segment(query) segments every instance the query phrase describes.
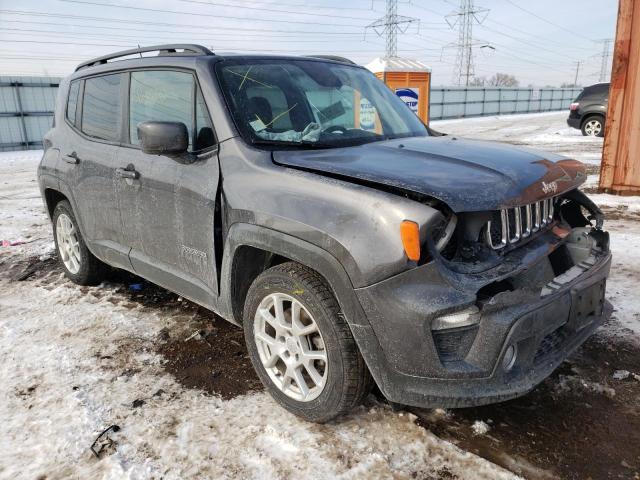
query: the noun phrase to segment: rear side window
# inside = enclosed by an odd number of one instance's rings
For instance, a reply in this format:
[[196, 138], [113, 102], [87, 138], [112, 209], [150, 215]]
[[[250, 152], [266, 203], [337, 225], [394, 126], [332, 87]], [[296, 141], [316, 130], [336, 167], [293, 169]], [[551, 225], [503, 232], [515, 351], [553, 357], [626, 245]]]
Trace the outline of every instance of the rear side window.
[[89, 78], [85, 80], [82, 110], [82, 119], [81, 128], [82, 132], [91, 137], [111, 141], [116, 141], [120, 140], [121, 118], [121, 94], [122, 74], [114, 74]]
[[161, 121], [180, 122], [185, 124], [189, 133], [189, 150], [194, 151], [209, 147], [214, 144], [212, 127], [202, 96], [198, 89], [193, 75], [185, 72], [152, 70], [131, 72], [129, 113], [129, 132], [131, 144], [140, 145], [137, 129], [138, 124], [147, 121]]
[[80, 80], [75, 81], [71, 82], [67, 101], [66, 114], [67, 118], [71, 124], [76, 125], [76, 114], [77, 110], [79, 89], [80, 85]]

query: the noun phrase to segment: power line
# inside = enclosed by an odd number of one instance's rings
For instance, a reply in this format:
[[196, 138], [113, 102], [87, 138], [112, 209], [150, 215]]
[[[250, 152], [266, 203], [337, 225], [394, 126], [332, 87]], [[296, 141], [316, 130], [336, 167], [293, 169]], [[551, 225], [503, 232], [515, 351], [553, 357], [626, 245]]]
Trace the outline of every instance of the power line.
[[528, 41], [519, 38], [514, 36], [491, 28], [481, 24], [481, 27], [489, 31], [514, 40], [534, 48], [537, 50], [542, 50], [556, 55], [565, 57], [571, 60], [576, 59], [574, 57], [560, 53], [555, 50], [550, 49], [543, 47], [538, 44], [534, 44]]
[[[298, 15], [304, 15], [318, 17], [324, 17], [355, 20], [362, 20], [369, 21], [372, 19], [368, 18], [349, 16], [344, 16], [332, 14], [326, 14], [311, 12], [284, 10], [262, 7], [258, 7], [253, 5], [250, 6], [244, 5], [240, 8], [244, 10], [251, 10], [266, 11], [274, 13], [284, 13]], [[193, 0], [178, 0], [182, 2], [196, 4], [201, 4], [211, 6], [228, 7], [237, 8], [237, 4], [221, 3], [211, 1]]]
[[522, 7], [511, 0], [504, 0], [513, 6], [526, 13], [538, 19], [556, 27], [562, 30], [570, 33], [581, 38], [591, 41], [594, 40], [583, 35], [573, 31], [566, 28], [566, 25], [562, 26], [535, 13]]
[[397, 57], [397, 37], [398, 33], [405, 33], [411, 24], [419, 22], [417, 18], [402, 16], [397, 14], [397, 0], [386, 0], [386, 15], [370, 24], [365, 27], [365, 32], [367, 28], [371, 28], [380, 36], [386, 36], [386, 47], [385, 58]]
[[[299, 37], [299, 33], [303, 33], [307, 36], [313, 36], [318, 35], [325, 39], [327, 35], [346, 36], [353, 36], [362, 37], [362, 31], [346, 32], [330, 32], [326, 31], [316, 32], [277, 30], [267, 30], [268, 34], [273, 37], [279, 37], [283, 38], [292, 37]], [[80, 24], [53, 22], [44, 22], [20, 20], [9, 20], [3, 19], [2, 23], [12, 23], [42, 25], [50, 25], [65, 28], [70, 27], [113, 30], [122, 31], [122, 27], [98, 25]], [[173, 34], [183, 34], [188, 35], [193, 39], [193, 30], [188, 31], [168, 30], [163, 28], [162, 33]], [[242, 37], [256, 37], [265, 38], [264, 33], [242, 33]], [[251, 28], [234, 27], [229, 30], [244, 32], [256, 32]], [[143, 33], [157, 33], [157, 29], [151, 30], [137, 30]], [[221, 37], [228, 38], [228, 34], [224, 33], [220, 33]], [[215, 30], [222, 30], [225, 28], [216, 27]], [[202, 27], [209, 31], [211, 27]], [[96, 35], [105, 35], [100, 33], [96, 33]], [[196, 25], [189, 27], [196, 28]], [[209, 35], [217, 35], [213, 33]]]
[[[219, 19], [229, 19], [246, 21], [247, 17], [242, 17], [217, 14], [209, 14], [202, 12], [192, 12], [140, 7], [128, 5], [111, 4], [107, 3], [86, 1], [82, 0], [58, 0], [62, 2], [107, 7], [133, 10], [150, 12], [165, 13], [176, 15], [185, 15], [201, 17], [211, 17]], [[292, 24], [316, 25], [338, 27], [360, 27], [363, 25], [357, 24], [345, 24], [327, 23], [311, 22], [287, 19], [277, 19], [255, 18], [250, 19], [257, 22], [266, 22]]]
[[[473, 27], [474, 23], [481, 24], [485, 19], [490, 10], [483, 8], [475, 8], [473, 0], [460, 0], [460, 4], [458, 10], [444, 17], [451, 28], [458, 26], [458, 41], [457, 45], [458, 50], [456, 60], [456, 69], [454, 73], [454, 81], [459, 85], [469, 85], [471, 79], [474, 75], [473, 50], [474, 45], [473, 40]], [[453, 17], [453, 20], [448, 20]]]
[[[105, 37], [103, 32], [98, 33], [74, 31], [66, 32], [55, 31], [0, 27], [0, 31], [4, 31], [11, 35], [27, 35], [32, 36], [33, 33], [39, 33], [56, 36], [72, 37], [77, 39], [79, 35], [89, 38], [96, 37], [101, 39]], [[169, 32], [163, 32], [154, 35], [153, 32], [146, 32], [142, 35], [132, 35], [108, 34], [111, 39], [123, 38], [122, 39], [158, 41], [166, 41], [166, 35], [162, 35]], [[185, 33], [183, 34], [173, 33], [177, 35], [185, 35], [189, 41], [195, 40], [202, 41], [211, 41], [216, 42], [220, 40], [229, 40], [229, 36], [225, 34], [216, 37], [210, 36], [195, 36]], [[326, 43], [326, 38], [322, 36], [315, 39], [306, 38], [302, 39], [296, 39], [294, 43]], [[258, 35], [242, 34], [241, 38], [234, 39], [234, 42], [256, 41], [252, 38], [243, 38], [246, 37], [257, 37], [264, 38], [264, 35]], [[269, 39], [269, 43], [280, 43], [284, 42], [291, 43], [291, 38], [287, 38], [275, 37], [275, 39]], [[361, 34], [351, 34], [359, 37], [349, 40], [352, 42], [365, 42], [373, 44], [370, 40], [363, 39]]]
[[[200, 29], [211, 31], [211, 26], [195, 25], [175, 23], [159, 22], [153, 22], [141, 20], [133, 20], [122, 18], [115, 18], [93, 17], [82, 15], [75, 15], [45, 12], [38, 12], [18, 10], [4, 10], [0, 9], [0, 13], [16, 15], [29, 15], [33, 16], [80, 20], [88, 20], [97, 22], [120, 23], [136, 25], [145, 25], [163, 27], [180, 27]], [[287, 33], [321, 34], [326, 35], [343, 35], [354, 33], [361, 35], [362, 31], [356, 32], [345, 32], [297, 30], [277, 30], [266, 28], [254, 28], [232, 27], [216, 26], [216, 30], [246, 31], [251, 32], [264, 32], [270, 34], [274, 32]], [[114, 28], [112, 27], [92, 27], [90, 28]], [[357, 26], [361, 29], [361, 24]], [[294, 21], [289, 23], [298, 23]]]

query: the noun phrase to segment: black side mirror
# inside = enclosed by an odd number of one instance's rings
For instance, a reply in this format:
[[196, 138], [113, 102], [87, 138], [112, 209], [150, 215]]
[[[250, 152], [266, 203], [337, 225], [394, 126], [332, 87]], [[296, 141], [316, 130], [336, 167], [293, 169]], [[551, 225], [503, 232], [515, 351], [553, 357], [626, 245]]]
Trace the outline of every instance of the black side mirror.
[[189, 136], [187, 128], [185, 124], [181, 122], [152, 121], [139, 123], [137, 127], [138, 136], [141, 142], [142, 151], [149, 154], [166, 154], [175, 155], [185, 153], [189, 145]]

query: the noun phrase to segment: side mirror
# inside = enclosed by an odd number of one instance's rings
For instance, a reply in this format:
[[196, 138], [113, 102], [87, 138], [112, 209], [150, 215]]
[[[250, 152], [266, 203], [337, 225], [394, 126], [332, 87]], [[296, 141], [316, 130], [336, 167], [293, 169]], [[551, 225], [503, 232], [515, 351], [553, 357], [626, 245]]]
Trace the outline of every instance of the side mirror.
[[137, 127], [138, 136], [141, 142], [142, 151], [149, 154], [171, 154], [173, 155], [185, 153], [189, 145], [189, 136], [187, 128], [185, 124], [181, 122], [150, 121], [139, 123]]

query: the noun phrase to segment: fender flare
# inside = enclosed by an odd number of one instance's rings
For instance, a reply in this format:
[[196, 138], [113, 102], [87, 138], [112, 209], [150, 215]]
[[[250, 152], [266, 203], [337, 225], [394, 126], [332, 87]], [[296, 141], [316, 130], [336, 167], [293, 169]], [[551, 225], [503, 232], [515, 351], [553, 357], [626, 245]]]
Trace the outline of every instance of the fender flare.
[[328, 252], [315, 245], [288, 234], [259, 225], [244, 223], [235, 223], [230, 226], [226, 236], [221, 271], [221, 287], [219, 301], [219, 314], [233, 323], [239, 324], [235, 318], [232, 305], [231, 276], [233, 263], [236, 251], [239, 247], [249, 246], [261, 249], [283, 256], [315, 270], [327, 281], [338, 302], [360, 351], [373, 377], [383, 392], [387, 390], [389, 366], [377, 337], [357, 298], [349, 276], [338, 260]]

